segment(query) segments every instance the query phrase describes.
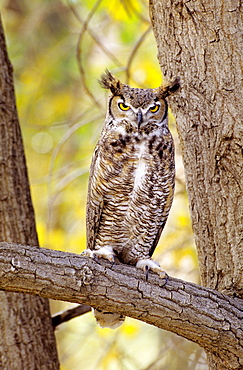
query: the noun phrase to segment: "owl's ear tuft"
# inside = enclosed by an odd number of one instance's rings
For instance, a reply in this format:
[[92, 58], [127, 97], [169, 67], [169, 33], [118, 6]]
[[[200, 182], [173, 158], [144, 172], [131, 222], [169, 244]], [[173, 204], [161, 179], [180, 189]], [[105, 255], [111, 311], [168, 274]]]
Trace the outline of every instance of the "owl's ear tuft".
[[123, 85], [120, 80], [113, 76], [109, 70], [106, 70], [104, 74], [102, 75], [100, 80], [99, 81], [100, 84], [102, 88], [108, 89], [115, 95], [120, 95]]
[[160, 86], [159, 88], [155, 89], [155, 92], [158, 98], [160, 99], [164, 99], [168, 96], [174, 93], [179, 90], [180, 86], [180, 79], [178, 76], [174, 81], [165, 86]]

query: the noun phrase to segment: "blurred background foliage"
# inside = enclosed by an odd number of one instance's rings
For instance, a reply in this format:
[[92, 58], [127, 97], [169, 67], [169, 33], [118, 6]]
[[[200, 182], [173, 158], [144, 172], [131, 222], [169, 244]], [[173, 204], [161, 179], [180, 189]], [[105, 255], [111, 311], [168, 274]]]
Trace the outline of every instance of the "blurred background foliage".
[[[162, 83], [162, 77], [156, 56], [157, 50], [150, 23], [147, 0], [62, 0], [1, 0], [1, 9], [10, 58], [14, 67], [17, 104], [24, 141], [40, 243], [43, 247], [77, 253], [81, 253], [85, 247], [85, 209], [88, 175], [92, 152], [101, 130], [105, 115], [107, 92], [101, 89], [97, 81], [107, 67], [119, 78], [135, 87], [157, 87]], [[198, 346], [181, 338], [138, 321], [127, 318], [125, 323], [118, 330], [99, 329], [90, 313], [60, 326], [56, 333], [57, 342], [62, 370], [93, 369], [127, 369], [131, 370], [166, 369], [203, 370], [207, 369], [204, 353]], [[170, 275], [199, 283], [198, 264], [190, 222], [182, 162], [174, 118], [170, 113], [170, 126], [176, 145], [176, 193], [169, 219], [154, 256]], [[50, 302], [53, 313], [72, 306], [64, 302]]]

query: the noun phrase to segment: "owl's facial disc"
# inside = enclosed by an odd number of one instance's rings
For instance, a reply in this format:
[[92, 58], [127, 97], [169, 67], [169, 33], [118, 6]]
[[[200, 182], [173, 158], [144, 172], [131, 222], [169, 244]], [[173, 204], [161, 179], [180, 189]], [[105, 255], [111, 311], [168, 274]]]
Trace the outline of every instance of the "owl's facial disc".
[[149, 103], [143, 102], [141, 103], [134, 98], [129, 97], [128, 99], [124, 97], [118, 96], [112, 96], [109, 106], [111, 115], [117, 120], [115, 121], [121, 122], [125, 120], [130, 122], [136, 130], [149, 124], [153, 124], [157, 126], [161, 125], [167, 107], [164, 101], [165, 100], [151, 99]]

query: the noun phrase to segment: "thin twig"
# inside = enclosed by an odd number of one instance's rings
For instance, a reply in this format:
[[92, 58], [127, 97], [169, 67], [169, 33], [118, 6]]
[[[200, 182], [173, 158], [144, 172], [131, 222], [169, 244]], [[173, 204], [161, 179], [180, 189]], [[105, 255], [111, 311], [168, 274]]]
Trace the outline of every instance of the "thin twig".
[[82, 315], [86, 313], [91, 311], [91, 307], [87, 305], [81, 305], [83, 304], [76, 306], [73, 308], [60, 312], [52, 317], [52, 324], [55, 329], [58, 325], [59, 325], [70, 320], [74, 318]]
[[[115, 64], [119, 67], [122, 67], [123, 65], [117, 57], [103, 44], [97, 36], [88, 25], [86, 22], [86, 30], [91, 37], [92, 37], [96, 44], [97, 44], [107, 57], [109, 57], [113, 62]], [[71, 10], [79, 22], [83, 25], [84, 25], [85, 21], [82, 19], [80, 15], [77, 11], [75, 7], [73, 7], [69, 2], [69, 6]]]
[[[90, 118], [84, 119], [80, 122], [80, 121], [76, 123], [67, 130], [59, 141], [54, 150], [51, 157], [49, 169], [47, 177], [47, 195], [48, 199], [47, 216], [47, 221], [48, 229], [50, 228], [51, 224], [51, 214], [53, 207], [53, 202], [57, 195], [53, 196], [52, 195], [52, 182], [54, 175], [54, 165], [60, 151], [63, 146], [71, 136], [73, 134], [81, 127], [87, 124], [95, 121], [102, 118], [104, 116], [101, 114], [96, 114], [98, 115], [94, 116], [92, 120]], [[81, 168], [81, 173], [77, 173], [76, 177], [81, 175], [83, 173]], [[87, 170], [85, 167], [84, 169], [85, 173]]]
[[98, 106], [101, 110], [102, 108], [101, 104], [97, 101], [97, 100], [89, 88], [86, 82], [85, 75], [85, 69], [82, 62], [82, 54], [81, 47], [84, 35], [87, 30], [88, 24], [92, 18], [102, 1], [103, 0], [98, 0], [95, 4], [94, 6], [89, 13], [86, 19], [83, 23], [83, 25], [80, 32], [77, 47], [77, 59], [83, 87], [87, 94], [91, 99], [97, 107]]
[[126, 72], [126, 83], [129, 83], [130, 77], [130, 71], [131, 65], [135, 57], [137, 52], [138, 52], [139, 48], [150, 32], [152, 28], [150, 25], [147, 30], [143, 33], [136, 43], [131, 53], [127, 63]]

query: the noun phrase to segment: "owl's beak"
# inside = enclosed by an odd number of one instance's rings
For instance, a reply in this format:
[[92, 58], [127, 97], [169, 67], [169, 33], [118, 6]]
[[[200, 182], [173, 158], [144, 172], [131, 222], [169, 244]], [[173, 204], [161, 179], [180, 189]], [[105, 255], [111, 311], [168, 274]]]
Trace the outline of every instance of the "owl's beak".
[[140, 107], [137, 113], [137, 118], [138, 128], [140, 128], [140, 127], [143, 122], [143, 115], [141, 110]]

